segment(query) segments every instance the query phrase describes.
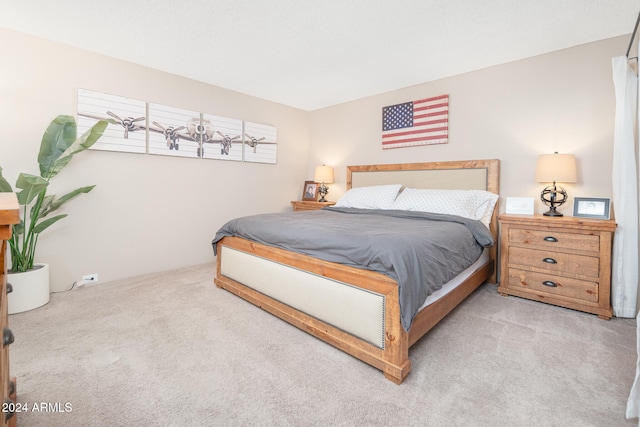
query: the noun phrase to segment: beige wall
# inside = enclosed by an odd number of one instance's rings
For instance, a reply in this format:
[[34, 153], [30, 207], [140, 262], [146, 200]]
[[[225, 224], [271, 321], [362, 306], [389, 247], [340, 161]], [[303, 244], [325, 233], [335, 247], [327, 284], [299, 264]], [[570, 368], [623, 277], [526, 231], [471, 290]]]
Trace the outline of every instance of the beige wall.
[[[329, 198], [335, 201], [344, 191], [346, 165], [466, 159], [497, 158], [501, 160], [502, 211], [505, 196], [526, 196], [538, 198], [541, 186], [532, 179], [537, 155], [556, 151], [575, 154], [578, 162], [578, 184], [565, 186], [571, 196], [610, 197], [614, 100], [610, 58], [624, 53], [628, 37], [614, 38], [379, 95], [315, 111], [310, 113], [0, 28], [0, 47], [4, 66], [0, 68], [0, 114], [3, 132], [0, 142], [0, 165], [12, 184], [19, 172], [37, 172], [36, 155], [43, 129], [56, 114], [76, 114], [75, 99], [78, 87], [230, 117], [275, 125], [278, 129], [278, 165], [267, 165], [94, 151], [82, 153], [52, 184], [53, 190], [62, 192], [80, 185], [97, 184], [95, 191], [70, 203], [65, 210], [71, 216], [42, 235], [38, 260], [51, 263], [53, 289], [64, 289], [83, 274], [99, 272], [101, 282], [214, 260], [209, 243], [218, 227], [233, 216], [289, 209], [289, 200], [299, 199], [303, 180], [312, 179], [314, 166], [324, 163], [335, 167], [336, 183], [331, 186]], [[382, 151], [380, 142], [381, 110], [383, 106], [446, 93], [450, 95], [450, 135], [448, 144]], [[560, 210], [570, 214], [572, 200]], [[536, 212], [542, 212], [543, 206], [537, 201]]]
[[[344, 192], [346, 166], [352, 164], [370, 164], [496, 158], [501, 160], [501, 178], [502, 210], [505, 196], [536, 197], [536, 213], [543, 213], [543, 205], [538, 200], [542, 185], [534, 182], [534, 169], [538, 154], [558, 152], [575, 154], [578, 168], [578, 183], [565, 186], [570, 196], [611, 197], [612, 144], [615, 102], [612, 79], [611, 57], [624, 54], [628, 40], [626, 36], [580, 46], [411, 87], [311, 112], [311, 146], [309, 174], [315, 165], [325, 163], [336, 168], [336, 183], [330, 187], [330, 199], [335, 199]], [[381, 111], [383, 106], [449, 93], [449, 144], [386, 150], [381, 149]], [[572, 212], [572, 198], [560, 210], [567, 214]]]
[[99, 273], [101, 282], [152, 272], [214, 261], [210, 243], [217, 229], [230, 218], [241, 215], [290, 209], [289, 201], [299, 198], [303, 180], [308, 179], [306, 160], [309, 156], [309, 113], [296, 109], [47, 41], [0, 28], [0, 40], [2, 64], [0, 68], [0, 166], [12, 186], [19, 172], [38, 173], [37, 154], [42, 134], [49, 122], [59, 114], [76, 114], [76, 90], [83, 88], [234, 118], [273, 125], [278, 129], [278, 156], [276, 165], [93, 151], [83, 152], [50, 184], [55, 193], [65, 192], [83, 185], [98, 184], [93, 191], [69, 203], [63, 210], [70, 216], [42, 234], [36, 261], [51, 263], [52, 290], [63, 290], [84, 274]]

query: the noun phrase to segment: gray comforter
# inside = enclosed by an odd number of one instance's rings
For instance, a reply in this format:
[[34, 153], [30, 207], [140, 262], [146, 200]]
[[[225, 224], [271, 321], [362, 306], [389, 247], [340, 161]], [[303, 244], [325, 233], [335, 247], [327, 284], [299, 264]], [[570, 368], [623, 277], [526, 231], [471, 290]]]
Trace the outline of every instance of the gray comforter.
[[473, 263], [481, 254], [484, 247], [493, 246], [492, 236], [481, 222], [457, 216], [393, 210], [371, 210], [334, 207], [313, 211], [266, 214], [237, 218], [226, 223], [216, 234], [212, 243], [215, 254], [217, 242], [225, 236], [238, 236], [261, 243], [309, 255], [320, 259], [383, 273], [398, 282], [402, 326], [408, 330], [416, 313], [429, 295]]

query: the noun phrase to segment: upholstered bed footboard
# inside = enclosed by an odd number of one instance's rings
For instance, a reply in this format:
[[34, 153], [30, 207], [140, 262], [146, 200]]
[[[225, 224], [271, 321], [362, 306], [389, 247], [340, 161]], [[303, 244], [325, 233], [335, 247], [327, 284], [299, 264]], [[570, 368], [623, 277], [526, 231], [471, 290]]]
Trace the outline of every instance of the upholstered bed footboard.
[[383, 371], [386, 377], [397, 383], [401, 383], [410, 371], [410, 362], [408, 358], [408, 334], [401, 327], [396, 282], [384, 275], [315, 259], [307, 256], [263, 245], [236, 237], [225, 237], [218, 245], [216, 285], [235, 294], [307, 332]]
[[351, 334], [380, 348], [384, 349], [384, 312], [385, 300], [383, 295], [354, 287], [349, 284], [306, 272], [222, 245], [220, 249], [223, 262], [221, 266], [221, 274], [291, 307]]

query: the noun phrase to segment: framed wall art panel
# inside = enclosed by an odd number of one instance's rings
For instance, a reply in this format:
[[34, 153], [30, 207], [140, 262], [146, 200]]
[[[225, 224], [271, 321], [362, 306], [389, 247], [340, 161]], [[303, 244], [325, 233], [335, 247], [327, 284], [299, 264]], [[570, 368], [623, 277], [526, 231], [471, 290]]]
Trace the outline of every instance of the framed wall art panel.
[[146, 102], [134, 99], [83, 89], [78, 89], [77, 98], [77, 128], [78, 136], [84, 133], [99, 120], [111, 120], [103, 135], [90, 149], [96, 150], [115, 151], [134, 153], [146, 153], [147, 127]]
[[221, 117], [204, 113], [202, 123], [204, 131], [202, 149], [202, 157], [209, 159], [229, 160], [242, 161], [243, 157], [243, 122], [240, 120]]
[[271, 163], [275, 164], [277, 159], [277, 129], [272, 126], [248, 122], [244, 122], [244, 161], [248, 162], [267, 163]]
[[448, 121], [449, 95], [442, 95], [433, 97], [411, 101], [382, 108], [382, 149], [400, 148], [423, 145], [444, 144], [448, 143]]
[[196, 158], [200, 157], [201, 143], [201, 134], [199, 131], [202, 125], [200, 113], [192, 111], [153, 103], [149, 103], [149, 153], [179, 157], [191, 157]]

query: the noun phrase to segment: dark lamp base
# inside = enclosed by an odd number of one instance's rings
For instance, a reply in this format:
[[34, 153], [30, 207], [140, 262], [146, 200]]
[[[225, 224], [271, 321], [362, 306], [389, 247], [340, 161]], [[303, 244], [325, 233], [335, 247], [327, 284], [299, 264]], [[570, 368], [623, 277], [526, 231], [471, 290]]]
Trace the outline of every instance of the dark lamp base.
[[328, 193], [328, 187], [324, 184], [326, 183], [322, 182], [318, 190], [319, 195], [321, 196], [320, 200], [317, 201], [322, 202], [327, 202], [327, 200], [325, 198], [325, 197]]
[[544, 216], [548, 216], [559, 217], [563, 216], [563, 214], [557, 211], [554, 207], [548, 211], [543, 213]]

